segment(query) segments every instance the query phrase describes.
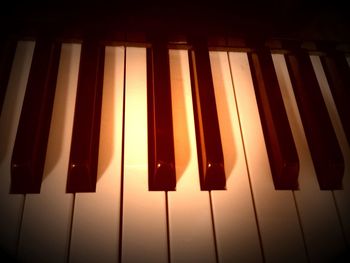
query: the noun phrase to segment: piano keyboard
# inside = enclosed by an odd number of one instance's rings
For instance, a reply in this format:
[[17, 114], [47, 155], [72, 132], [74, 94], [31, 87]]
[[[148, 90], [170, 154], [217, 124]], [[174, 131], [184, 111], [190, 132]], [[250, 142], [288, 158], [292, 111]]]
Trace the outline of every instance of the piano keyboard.
[[201, 186], [197, 140], [189, 55], [189, 50], [169, 49], [169, 55], [176, 183], [175, 191], [149, 191], [147, 107], [147, 52], [145, 47], [106, 46], [105, 52], [96, 190], [90, 192], [66, 191], [78, 84], [81, 44], [63, 43], [61, 48], [51, 121], [40, 193], [11, 193], [11, 161], [35, 45], [33, 41], [19, 41], [14, 56], [0, 118], [0, 251], [4, 260], [26, 262], [338, 262], [349, 260], [350, 224], [350, 149], [327, 79], [320, 56], [309, 55], [344, 161], [345, 166], [341, 189], [321, 190], [301, 118], [285, 55], [272, 53], [272, 59], [284, 105], [299, 160], [298, 190], [276, 190], [255, 92], [248, 53], [241, 51], [210, 51], [209, 55], [226, 177], [226, 190], [203, 190]]

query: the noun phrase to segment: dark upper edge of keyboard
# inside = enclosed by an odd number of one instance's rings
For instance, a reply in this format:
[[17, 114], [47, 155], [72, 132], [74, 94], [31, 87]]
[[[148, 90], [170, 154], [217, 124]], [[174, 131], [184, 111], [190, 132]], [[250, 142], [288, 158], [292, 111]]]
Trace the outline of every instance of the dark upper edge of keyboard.
[[265, 39], [272, 39], [277, 38], [316, 41], [328, 41], [342, 43], [350, 43], [350, 19], [347, 15], [345, 6], [340, 3], [328, 3], [328, 6], [321, 2], [305, 4], [300, 1], [259, 1], [255, 0], [235, 2], [237, 1], [222, 1], [214, 4], [203, 2], [199, 3], [178, 1], [170, 6], [166, 3], [158, 4], [151, 2], [121, 3], [117, 1], [82, 2], [78, 1], [51, 1], [47, 3], [36, 2], [32, 0], [27, 3], [10, 3], [0, 11], [0, 30], [6, 35], [11, 35], [20, 38], [34, 38], [39, 35], [52, 35], [65, 41], [80, 41], [87, 37], [95, 37], [103, 41], [112, 42], [148, 43], [146, 34], [157, 32], [167, 33], [170, 37], [169, 42], [181, 43], [183, 37], [199, 34], [207, 36], [209, 47], [240, 48], [239, 39], [255, 36]]

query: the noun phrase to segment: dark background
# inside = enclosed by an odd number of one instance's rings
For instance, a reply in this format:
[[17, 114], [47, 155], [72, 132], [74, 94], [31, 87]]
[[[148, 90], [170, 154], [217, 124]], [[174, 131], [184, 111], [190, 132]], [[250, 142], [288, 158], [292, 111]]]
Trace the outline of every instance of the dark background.
[[165, 1], [161, 2], [149, 1], [46, 1], [50, 3], [39, 1], [23, 1], [3, 2], [0, 8], [0, 29], [3, 35], [9, 34], [34, 35], [40, 32], [67, 35], [82, 35], [94, 32], [110, 34], [116, 31], [137, 31], [146, 32], [151, 31], [185, 33], [202, 32], [211, 34], [252, 35], [258, 34], [269, 37], [299, 38], [305, 40], [326, 40], [344, 42], [350, 42], [350, 13], [345, 1], [331, 1], [325, 2], [317, 1], [268, 0], [264, 1], [251, 0], [231, 1]]

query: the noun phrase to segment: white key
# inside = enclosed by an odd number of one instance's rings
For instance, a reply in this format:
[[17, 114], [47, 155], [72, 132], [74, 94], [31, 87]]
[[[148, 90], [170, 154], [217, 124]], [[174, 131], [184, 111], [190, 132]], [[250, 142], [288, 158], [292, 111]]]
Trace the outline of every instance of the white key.
[[188, 54], [188, 50], [169, 50], [171, 78], [172, 106], [173, 111], [175, 158], [175, 165], [177, 180], [176, 191], [172, 191], [168, 192], [170, 254], [170, 262], [215, 262], [216, 258], [215, 251], [215, 245], [209, 195], [208, 191], [200, 191], [198, 164], [194, 122]]
[[14, 194], [9, 194], [10, 189], [11, 177], [10, 169], [12, 153], [15, 140], [25, 92], [27, 82], [29, 74], [35, 43], [30, 41], [18, 42], [11, 71], [2, 111], [0, 118], [0, 213], [1, 217], [0, 224], [0, 248], [13, 257], [16, 252], [18, 240], [19, 230], [23, 209], [24, 195]]
[[230, 52], [229, 56], [233, 81], [242, 133], [249, 174], [251, 181], [258, 223], [266, 262], [303, 262], [307, 260], [301, 231], [292, 191], [286, 191], [284, 190], [276, 191], [273, 183], [260, 120], [247, 55], [244, 53], [234, 52]]
[[167, 233], [165, 193], [158, 191], [152, 192], [148, 191], [148, 174], [147, 125], [147, 88], [146, 65], [146, 48], [127, 47], [126, 52], [126, 68], [125, 91], [125, 106], [124, 147], [123, 202], [122, 227], [122, 262], [167, 262], [168, 258], [167, 247]]
[[70, 235], [71, 222], [73, 203], [73, 194], [69, 194], [65, 193], [73, 122], [77, 83], [80, 54], [80, 45], [76, 44], [63, 44], [61, 50], [61, 54], [52, 116], [42, 184], [40, 194], [26, 194], [20, 237], [18, 257], [21, 261], [30, 262], [43, 262], [47, 261], [54, 262], [64, 262], [67, 260]]
[[118, 262], [119, 254], [120, 201], [121, 175], [122, 126], [123, 122], [123, 96], [124, 74], [124, 47], [106, 47], [105, 52], [104, 83], [103, 90], [101, 120], [100, 133], [99, 156], [96, 191], [95, 193], [76, 193], [75, 200], [70, 251], [70, 262]]
[[237, 114], [230, 69], [227, 52], [210, 52], [211, 67], [212, 71], [219, 122], [221, 138], [223, 148], [226, 178], [226, 191], [211, 191], [218, 251], [219, 262], [262, 262], [262, 257], [257, 224], [255, 217], [252, 197], [240, 131], [239, 120]]
[[345, 248], [337, 213], [331, 191], [320, 191], [315, 171], [305, 135], [294, 95], [285, 60], [283, 55], [279, 54], [272, 55], [287, 114], [298, 153], [300, 168], [298, 180], [299, 184], [299, 190], [294, 191], [301, 222], [309, 258], [311, 262], [328, 262], [334, 260], [337, 255]]
[[347, 243], [350, 244], [350, 148], [347, 142], [346, 136], [342, 127], [341, 121], [337, 111], [335, 103], [333, 99], [332, 94], [330, 89], [319, 57], [317, 56], [310, 56], [321, 90], [327, 109], [339, 143], [344, 159], [345, 166], [345, 170], [343, 180], [343, 190], [335, 190], [333, 194], [334, 194], [336, 205], [339, 211], [340, 218], [344, 233], [346, 237]]

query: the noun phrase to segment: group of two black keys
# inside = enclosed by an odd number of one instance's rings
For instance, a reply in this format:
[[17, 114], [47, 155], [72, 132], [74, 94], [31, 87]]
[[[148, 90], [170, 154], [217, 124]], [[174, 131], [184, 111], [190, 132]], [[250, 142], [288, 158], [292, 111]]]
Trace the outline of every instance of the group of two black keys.
[[[60, 56], [61, 44], [49, 39], [37, 39], [11, 161], [11, 193], [39, 193], [42, 179]], [[76, 102], [66, 189], [67, 193], [84, 192], [94, 192], [96, 188], [100, 122], [102, 99], [105, 47], [95, 40], [87, 40], [82, 43]], [[287, 65], [318, 180], [320, 189], [326, 190], [341, 189], [344, 170], [344, 160], [323, 99], [308, 53], [297, 45], [284, 55]], [[285, 109], [270, 50], [257, 41], [255, 48], [248, 52], [248, 57], [274, 184], [276, 189], [298, 189], [299, 160]], [[151, 48], [147, 48], [147, 75], [149, 191], [171, 191], [176, 189], [176, 184], [170, 74], [169, 51], [166, 39], [157, 37], [153, 39]], [[202, 190], [224, 190], [226, 185], [223, 153], [213, 85], [208, 47], [204, 38], [194, 38], [188, 53], [189, 60], [196, 134], [200, 184]], [[349, 97], [350, 71], [344, 55], [331, 49], [329, 53], [321, 59], [348, 141], [350, 141], [349, 122], [347, 118], [350, 114], [347, 104]], [[1, 46], [0, 71], [0, 83], [3, 88], [7, 83], [16, 42]], [[0, 106], [4, 96], [2, 91]]]

